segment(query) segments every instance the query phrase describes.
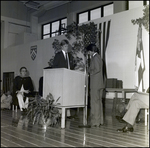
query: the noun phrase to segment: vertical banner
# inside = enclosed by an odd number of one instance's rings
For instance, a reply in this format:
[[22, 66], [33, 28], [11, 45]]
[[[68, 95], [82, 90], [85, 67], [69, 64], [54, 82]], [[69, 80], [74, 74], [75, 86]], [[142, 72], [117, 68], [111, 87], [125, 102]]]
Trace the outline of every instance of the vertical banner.
[[36, 58], [37, 52], [37, 45], [33, 45], [35, 46], [31, 46], [30, 51], [30, 55], [32, 60], [34, 60]]
[[106, 79], [107, 79], [107, 73], [106, 64], [106, 60], [105, 55], [108, 42], [109, 39], [110, 29], [111, 20], [104, 22], [99, 24], [99, 28], [98, 28], [101, 32], [99, 35], [99, 47], [102, 59], [103, 59], [103, 78]]
[[137, 44], [136, 48], [135, 63], [135, 86], [138, 90], [139, 91], [143, 92], [145, 91], [144, 86], [143, 74], [145, 70], [145, 65], [144, 52], [143, 48], [142, 35], [142, 29], [141, 25], [139, 25], [137, 37]]

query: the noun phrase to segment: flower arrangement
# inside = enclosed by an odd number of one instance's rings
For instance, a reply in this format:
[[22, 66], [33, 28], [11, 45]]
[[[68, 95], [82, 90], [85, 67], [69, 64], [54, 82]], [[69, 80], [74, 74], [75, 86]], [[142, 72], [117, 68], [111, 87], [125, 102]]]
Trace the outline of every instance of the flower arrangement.
[[41, 127], [46, 129], [49, 126], [54, 126], [58, 124], [59, 123], [60, 115], [58, 108], [54, 107], [59, 104], [56, 102], [60, 99], [60, 96], [56, 101], [55, 103], [53, 96], [50, 92], [49, 95], [47, 95], [46, 99], [42, 98], [38, 96], [34, 98], [29, 103], [27, 114], [27, 116], [30, 122], [34, 125], [39, 125]]

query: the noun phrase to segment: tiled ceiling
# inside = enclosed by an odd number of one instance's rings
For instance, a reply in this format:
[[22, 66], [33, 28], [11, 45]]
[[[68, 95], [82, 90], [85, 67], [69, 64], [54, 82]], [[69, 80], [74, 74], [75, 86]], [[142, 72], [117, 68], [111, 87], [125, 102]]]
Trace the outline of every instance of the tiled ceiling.
[[21, 2], [27, 7], [32, 9], [36, 10], [36, 11], [40, 9], [41, 11], [42, 8], [46, 10], [47, 10], [57, 7], [66, 3], [71, 2], [69, 1], [19, 1]]

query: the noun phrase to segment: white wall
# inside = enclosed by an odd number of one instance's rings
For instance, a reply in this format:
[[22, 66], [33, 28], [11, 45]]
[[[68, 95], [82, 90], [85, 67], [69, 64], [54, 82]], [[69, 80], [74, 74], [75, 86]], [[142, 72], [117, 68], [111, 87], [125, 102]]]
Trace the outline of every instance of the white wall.
[[[30, 75], [33, 80], [35, 88], [35, 90], [39, 90], [38, 89], [39, 78], [43, 75], [43, 69], [44, 67], [48, 67], [48, 62], [51, 57], [54, 56], [54, 50], [52, 47], [52, 42], [53, 42], [55, 38], [51, 38], [53, 39], [38, 40], [40, 41], [33, 42], [26, 44], [16, 46], [7, 48], [2, 51], [1, 58], [2, 65], [1, 66], [1, 80], [2, 78], [2, 73], [5, 72], [15, 72], [15, 76], [19, 74], [19, 71], [20, 67], [24, 66], [27, 67], [28, 70]], [[35, 46], [33, 45], [37, 45], [37, 54], [35, 59], [33, 60], [31, 59], [30, 50], [31, 46]], [[64, 36], [60, 36], [56, 38], [62, 40]]]
[[[143, 7], [138, 8], [126, 11], [109, 16], [99, 19], [98, 19], [93, 22], [98, 23], [103, 22], [111, 19], [110, 36], [108, 44], [106, 51], [106, 62], [107, 66], [108, 78], [115, 78], [123, 80], [123, 88], [134, 88], [134, 66], [136, 46], [137, 41], [137, 37], [138, 25], [133, 25], [131, 22], [132, 19], [136, 19], [143, 16]], [[27, 67], [34, 82], [35, 88], [38, 91], [38, 85], [39, 79], [42, 75], [43, 68], [48, 66], [48, 62], [50, 58], [54, 55], [54, 50], [52, 47], [52, 43], [55, 38], [51, 38], [49, 39], [41, 40], [13, 47], [7, 48], [2, 51], [1, 74], [4, 72], [14, 71], [16, 76], [17, 75], [21, 66], [25, 66]], [[143, 41], [146, 65], [145, 73], [144, 77], [146, 81], [145, 84], [148, 88], [149, 76], [149, 35], [147, 31], [142, 27], [143, 31]], [[33, 61], [30, 56], [30, 47], [37, 44], [37, 58]], [[57, 39], [61, 40], [65, 36], [58, 36]]]

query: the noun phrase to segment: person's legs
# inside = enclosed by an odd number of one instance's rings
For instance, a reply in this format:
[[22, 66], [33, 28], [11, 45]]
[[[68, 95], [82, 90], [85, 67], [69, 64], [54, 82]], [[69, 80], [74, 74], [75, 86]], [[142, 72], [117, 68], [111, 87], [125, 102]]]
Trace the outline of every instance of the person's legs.
[[27, 109], [28, 107], [29, 102], [29, 98], [27, 96], [24, 104], [24, 107], [23, 108]]
[[22, 111], [24, 110], [21, 108], [24, 108], [24, 104], [23, 95], [21, 94], [17, 94], [18, 101], [21, 112]]
[[104, 124], [103, 113], [103, 105], [102, 101], [103, 93], [103, 89], [100, 89], [100, 124], [103, 125]]
[[123, 118], [123, 120], [124, 120], [130, 124], [133, 125], [138, 114], [140, 109], [143, 108], [148, 108], [149, 102], [148, 104], [149, 96], [147, 95], [143, 95], [136, 93], [135, 92], [132, 96], [130, 101], [129, 102], [128, 109], [126, 113]]
[[119, 129], [117, 130], [118, 132], [121, 131], [125, 132], [129, 131], [133, 132], [133, 126], [136, 118], [138, 114], [140, 109], [143, 108], [147, 107], [149, 106], [142, 101], [138, 99], [133, 99], [135, 100], [131, 102], [133, 103], [130, 102], [130, 106], [124, 116], [123, 119], [127, 124], [126, 125], [123, 129]]
[[123, 120], [132, 125], [133, 125], [137, 115], [140, 109], [141, 105], [142, 102], [138, 100], [134, 100], [131, 104], [130, 102], [130, 106], [127, 111], [123, 118]]
[[99, 90], [91, 89], [91, 126], [96, 126], [94, 125], [99, 126], [101, 121], [100, 116], [100, 94]]

